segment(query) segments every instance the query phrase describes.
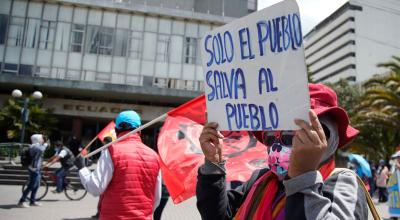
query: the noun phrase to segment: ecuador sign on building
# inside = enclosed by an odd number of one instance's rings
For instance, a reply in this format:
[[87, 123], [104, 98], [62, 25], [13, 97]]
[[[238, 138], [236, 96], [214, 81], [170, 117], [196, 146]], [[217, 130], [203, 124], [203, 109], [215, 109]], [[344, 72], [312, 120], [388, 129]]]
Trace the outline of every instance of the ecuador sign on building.
[[208, 121], [219, 122], [219, 130], [293, 130], [299, 128], [293, 123], [296, 118], [308, 121], [309, 100], [306, 69], [299, 11], [296, 1], [292, 0], [287, 0], [257, 12], [206, 33], [201, 42], [202, 61], [205, 81], [205, 89], [208, 117]]

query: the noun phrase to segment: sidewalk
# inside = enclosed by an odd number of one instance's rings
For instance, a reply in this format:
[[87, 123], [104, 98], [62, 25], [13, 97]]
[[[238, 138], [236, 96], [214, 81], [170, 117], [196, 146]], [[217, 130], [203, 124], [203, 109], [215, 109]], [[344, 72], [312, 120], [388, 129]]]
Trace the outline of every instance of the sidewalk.
[[[92, 196], [88, 194], [85, 198], [80, 201], [71, 201], [66, 198], [64, 194], [52, 194], [50, 191], [42, 201], [39, 201], [44, 205], [41, 207], [17, 208], [16, 205], [18, 200], [21, 195], [21, 186], [16, 186], [0, 185], [0, 219], [9, 220], [87, 220], [92, 219], [89, 217], [96, 213], [96, 210], [98, 198]], [[164, 220], [199, 220], [201, 219], [196, 209], [195, 198], [191, 199], [178, 205], [174, 205], [172, 201], [168, 201], [167, 205], [164, 210], [162, 218]]]

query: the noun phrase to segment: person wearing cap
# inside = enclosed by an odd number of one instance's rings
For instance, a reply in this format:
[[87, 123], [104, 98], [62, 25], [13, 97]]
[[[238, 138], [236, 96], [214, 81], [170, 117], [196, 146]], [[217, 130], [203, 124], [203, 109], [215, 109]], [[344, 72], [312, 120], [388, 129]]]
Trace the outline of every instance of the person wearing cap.
[[267, 146], [269, 168], [258, 170], [253, 173], [249, 180], [234, 190], [226, 190], [226, 177], [225, 162], [222, 157], [223, 152], [220, 142], [222, 136], [217, 130], [218, 124], [213, 122], [207, 123], [203, 129], [199, 139], [205, 158], [205, 163], [199, 168], [196, 193], [197, 199], [197, 207], [203, 219], [237, 219], [241, 220], [250, 219], [258, 220], [283, 219], [368, 219], [368, 212], [366, 198], [363, 188], [358, 185], [356, 176], [351, 170], [345, 170], [338, 172], [333, 172], [335, 167], [334, 154], [337, 149], [345, 147], [359, 132], [349, 125], [349, 119], [345, 110], [337, 106], [337, 94], [327, 86], [320, 84], [309, 84], [311, 109], [309, 113], [310, 123], [300, 120], [294, 120], [299, 127], [298, 131], [270, 131], [254, 132], [255, 137]]
[[[81, 160], [75, 160], [75, 164], [79, 169], [79, 175], [82, 184], [88, 192], [95, 196], [101, 195], [100, 215], [100, 219], [109, 220], [121, 220], [136, 219], [151, 220], [153, 211], [156, 209], [159, 203], [161, 194], [161, 181], [159, 159], [158, 155], [149, 147], [142, 143], [139, 133], [129, 134], [128, 137], [112, 145], [107, 149], [103, 151], [98, 161], [96, 169], [92, 172], [81, 163]], [[141, 121], [139, 116], [135, 111], [129, 110], [119, 113], [115, 121], [115, 130], [118, 138], [133, 130], [141, 125]]]

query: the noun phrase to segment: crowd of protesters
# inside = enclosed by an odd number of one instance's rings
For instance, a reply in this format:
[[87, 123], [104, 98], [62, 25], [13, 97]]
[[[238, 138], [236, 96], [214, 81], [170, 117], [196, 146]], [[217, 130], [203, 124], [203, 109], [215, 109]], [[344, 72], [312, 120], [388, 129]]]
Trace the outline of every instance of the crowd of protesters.
[[[294, 131], [270, 131], [254, 132], [254, 136], [265, 145], [268, 152], [268, 168], [255, 171], [248, 181], [228, 189], [225, 178], [226, 172], [221, 143], [222, 136], [217, 129], [219, 124], [210, 122], [205, 125], [199, 139], [205, 159], [198, 171], [197, 188], [197, 207], [203, 219], [329, 219], [333, 218], [344, 219], [368, 219], [367, 195], [374, 195], [378, 192], [379, 202], [386, 202], [397, 195], [399, 190], [390, 188], [398, 183], [397, 178], [391, 182], [390, 177], [396, 176], [400, 165], [400, 160], [390, 169], [384, 160], [379, 161], [378, 167], [371, 166], [372, 175], [365, 178], [359, 171], [356, 163], [349, 167], [356, 171], [335, 169], [335, 151], [345, 147], [358, 135], [358, 131], [350, 125], [346, 111], [338, 106], [336, 93], [327, 86], [320, 84], [309, 84], [311, 108], [309, 112], [310, 124], [302, 120], [294, 120], [300, 130]], [[117, 138], [128, 135], [125, 139], [113, 144], [109, 148], [102, 151], [96, 167], [93, 171], [88, 169], [85, 162], [78, 154], [82, 149], [80, 143], [73, 137], [66, 147], [61, 141], [54, 142], [55, 152], [44, 167], [48, 167], [57, 162], [61, 162], [61, 168], [57, 170], [57, 185], [55, 193], [61, 192], [64, 178], [73, 166], [77, 167], [81, 183], [90, 194], [100, 197], [96, 217], [103, 219], [161, 219], [161, 213], [168, 200], [168, 192], [162, 183], [159, 158], [156, 151], [143, 144], [139, 133], [129, 133], [141, 125], [141, 118], [134, 110], [120, 112], [114, 121]], [[29, 152], [33, 158], [28, 167], [30, 182], [19, 201], [18, 206], [23, 208], [42, 205], [35, 200], [35, 195], [39, 185], [41, 165], [44, 151], [48, 145], [45, 138], [39, 133], [31, 136], [32, 143]], [[360, 174], [368, 190], [359, 184], [355, 173]], [[391, 207], [394, 219], [398, 208], [400, 214], [400, 207]], [[111, 142], [111, 138], [102, 140], [104, 144]], [[25, 203], [30, 192], [29, 203]], [[400, 154], [394, 158], [400, 158]]]

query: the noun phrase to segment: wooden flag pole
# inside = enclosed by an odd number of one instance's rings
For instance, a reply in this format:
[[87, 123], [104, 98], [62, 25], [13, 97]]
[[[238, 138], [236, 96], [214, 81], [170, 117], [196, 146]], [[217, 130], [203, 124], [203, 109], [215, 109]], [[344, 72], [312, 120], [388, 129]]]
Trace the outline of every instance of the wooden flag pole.
[[109, 143], [104, 145], [101, 147], [88, 154], [83, 156], [85, 158], [91, 157], [92, 156], [96, 154], [109, 147], [109, 146], [118, 142], [125, 139], [132, 134], [136, 133], [158, 122], [164, 120], [167, 116], [168, 114], [166, 113], [162, 115], [143, 125], [135, 129], [124, 135]]
[[90, 147], [93, 143], [98, 137], [96, 136], [83, 148], [77, 156], [77, 157], [81, 156], [84, 151], [85, 150]]

